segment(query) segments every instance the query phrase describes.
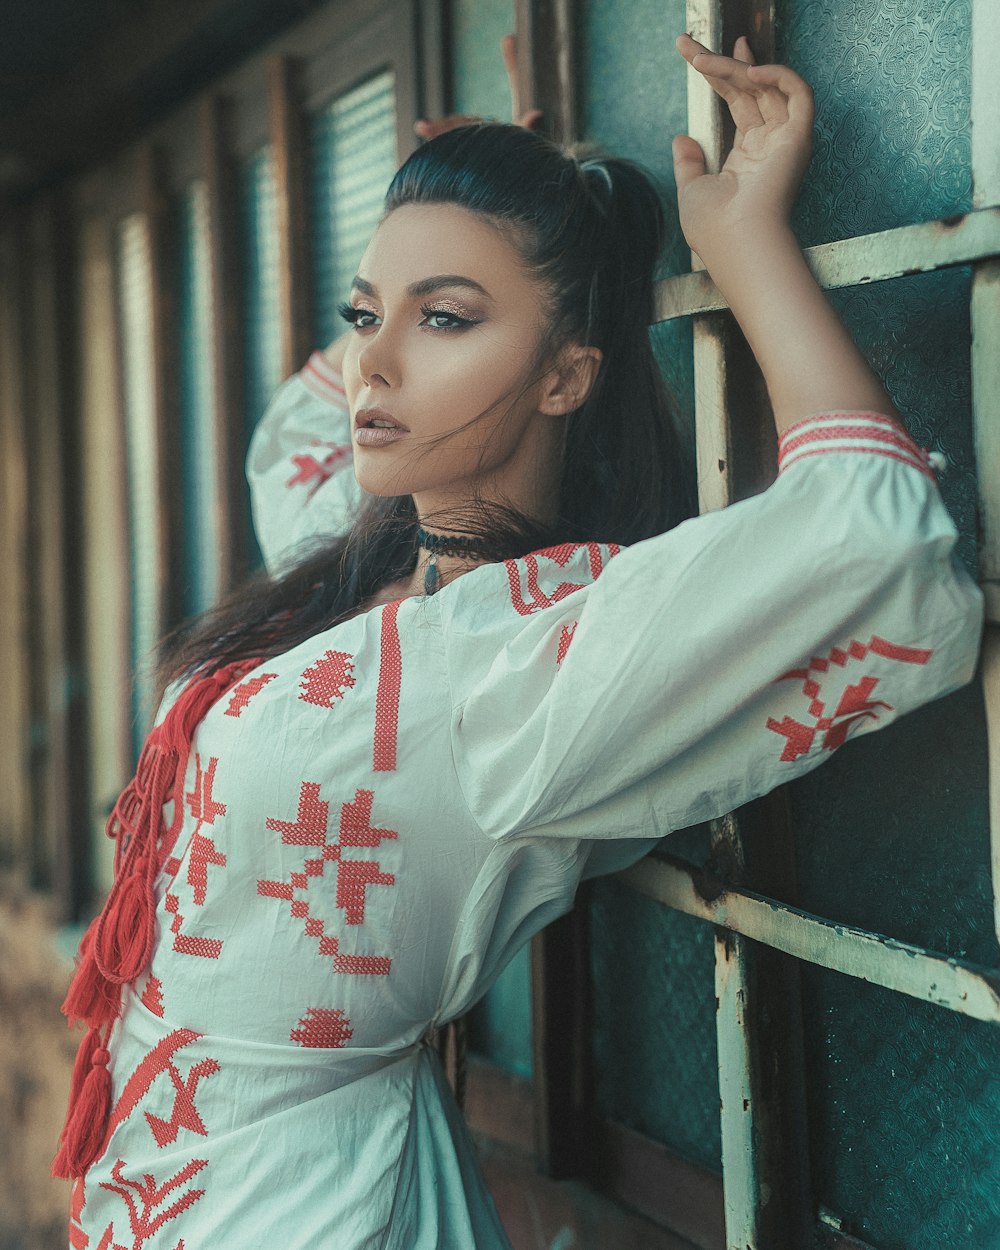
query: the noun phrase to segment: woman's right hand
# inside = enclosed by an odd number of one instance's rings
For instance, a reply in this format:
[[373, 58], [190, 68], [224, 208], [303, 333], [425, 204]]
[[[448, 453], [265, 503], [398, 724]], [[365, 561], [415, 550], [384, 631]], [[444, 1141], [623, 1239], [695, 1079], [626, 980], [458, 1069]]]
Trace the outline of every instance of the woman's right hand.
[[716, 256], [730, 248], [753, 243], [754, 234], [778, 226], [787, 228], [797, 193], [810, 158], [813, 120], [813, 103], [811, 87], [789, 67], [778, 65], [757, 66], [745, 36], [736, 41], [733, 58], [713, 53], [686, 34], [677, 38], [678, 51], [728, 105], [736, 128], [734, 144], [718, 174], [707, 174], [701, 145], [685, 134], [675, 137], [673, 150], [680, 220], [686, 240], [710, 270]]

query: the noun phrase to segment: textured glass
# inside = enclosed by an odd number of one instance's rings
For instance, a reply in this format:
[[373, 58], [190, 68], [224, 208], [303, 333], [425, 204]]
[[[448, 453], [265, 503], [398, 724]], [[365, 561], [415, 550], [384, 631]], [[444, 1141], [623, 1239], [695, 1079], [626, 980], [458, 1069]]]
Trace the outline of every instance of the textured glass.
[[184, 569], [183, 590], [185, 614], [193, 614], [209, 608], [218, 597], [216, 552], [221, 541], [215, 504], [217, 460], [213, 403], [213, 365], [207, 193], [204, 182], [198, 181], [187, 190], [180, 203], [178, 251], [178, 303], [181, 437], [183, 452]]
[[661, 266], [661, 276], [690, 269], [690, 254], [677, 225], [675, 185], [673, 179], [671, 148], [673, 136], [686, 130], [686, 65], [673, 46], [677, 35], [686, 29], [685, 0], [637, 0], [624, 6], [614, 0], [587, 0], [581, 16], [580, 89], [582, 100], [582, 132], [585, 139], [600, 145], [612, 154], [642, 162], [660, 184], [668, 222], [668, 242]]
[[504, 35], [514, 31], [514, 0], [453, 0], [450, 10], [454, 112], [493, 117], [505, 122], [511, 119], [511, 94], [500, 51], [500, 41]]
[[131, 660], [135, 677], [132, 694], [132, 722], [133, 748], [137, 757], [145, 728], [151, 715], [153, 693], [151, 663], [158, 636], [158, 595], [159, 583], [157, 493], [157, 441], [153, 369], [151, 262], [148, 231], [144, 216], [136, 213], [123, 220], [118, 230], [118, 291], [121, 326], [123, 402], [125, 419], [131, 602]]
[[778, 55], [806, 77], [814, 88], [817, 114], [813, 163], [794, 218], [799, 236], [806, 245], [965, 212], [971, 208], [970, 90], [971, 0], [790, 0], [779, 8]]
[[468, 1042], [470, 1049], [513, 1073], [530, 1079], [532, 1072], [532, 1060], [530, 946], [524, 946], [508, 965], [484, 998], [470, 1013]]
[[[993, 965], [1000, 961], [991, 918], [985, 723], [979, 686], [975, 683], [904, 718], [877, 735], [847, 744], [828, 764], [788, 788], [798, 851], [802, 907], [953, 955]], [[950, 463], [941, 480], [944, 497], [962, 533], [960, 552], [971, 568], [975, 557], [975, 488], [969, 393], [969, 275], [967, 270], [920, 276], [836, 294], [835, 301], [894, 396], [918, 442], [944, 452]]]
[[597, 1111], [659, 1141], [690, 1160], [721, 1173], [721, 1150], [715, 1021], [713, 927], [646, 899], [611, 878], [594, 883], [590, 919], [595, 1002], [594, 1049]]
[[816, 1200], [843, 1220], [846, 1231], [883, 1250], [992, 1250], [1000, 1246], [1000, 1029], [827, 970], [805, 967], [803, 984], [808, 1097], [812, 1124], [812, 1160]]
[[[242, 244], [244, 307], [244, 409], [247, 440], [281, 379], [281, 342], [278, 294], [278, 252], [273, 159], [270, 148], [265, 148], [248, 161], [242, 172]], [[249, 537], [250, 564], [260, 565], [262, 558], [252, 528]]]
[[338, 303], [347, 299], [358, 264], [380, 217], [385, 193], [397, 166], [394, 74], [386, 70], [335, 99], [330, 106], [314, 118], [311, 131], [315, 314], [315, 324], [320, 343], [326, 344], [346, 329], [336, 312]]

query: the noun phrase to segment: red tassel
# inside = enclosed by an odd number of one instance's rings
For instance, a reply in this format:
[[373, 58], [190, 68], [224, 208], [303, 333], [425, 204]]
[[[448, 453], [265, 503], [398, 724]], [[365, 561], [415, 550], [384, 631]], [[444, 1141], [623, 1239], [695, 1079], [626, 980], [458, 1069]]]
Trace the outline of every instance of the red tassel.
[[82, 1175], [99, 1154], [106, 1134], [111, 1101], [111, 1081], [107, 1066], [110, 1057], [98, 1029], [92, 1029], [82, 1040], [74, 1066], [69, 1107], [62, 1135], [62, 1144], [52, 1164], [53, 1175], [66, 1179]]
[[151, 957], [155, 926], [155, 898], [148, 870], [149, 862], [145, 856], [140, 856], [129, 874], [114, 886], [99, 921], [94, 943], [96, 968], [107, 980], [118, 985], [131, 982], [145, 970]]
[[81, 1020], [92, 1028], [110, 1024], [117, 1016], [120, 1005], [120, 987], [108, 982], [97, 967], [94, 956], [94, 936], [98, 922], [96, 918], [87, 929], [80, 943], [76, 968], [61, 1009], [72, 1025]]

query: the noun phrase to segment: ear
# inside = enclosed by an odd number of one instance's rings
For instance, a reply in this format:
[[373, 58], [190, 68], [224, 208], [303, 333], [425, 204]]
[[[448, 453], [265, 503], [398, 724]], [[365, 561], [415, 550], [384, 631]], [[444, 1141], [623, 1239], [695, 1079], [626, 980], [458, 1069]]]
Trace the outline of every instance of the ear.
[[595, 382], [602, 360], [602, 353], [599, 348], [570, 343], [562, 349], [545, 381], [538, 407], [541, 412], [554, 416], [568, 415], [581, 406], [586, 400]]

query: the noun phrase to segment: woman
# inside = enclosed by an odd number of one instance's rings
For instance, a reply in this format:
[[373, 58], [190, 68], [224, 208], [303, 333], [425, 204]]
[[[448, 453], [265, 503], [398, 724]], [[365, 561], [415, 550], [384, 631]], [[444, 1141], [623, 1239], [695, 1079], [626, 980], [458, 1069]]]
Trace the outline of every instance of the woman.
[[273, 575], [173, 642], [165, 660], [173, 684], [132, 783], [111, 817], [120, 859], [110, 900], [87, 938], [66, 1012], [87, 1022], [57, 1172], [74, 1176], [73, 1246], [493, 1249], [508, 1246], [427, 1034], [467, 1010], [531, 934], [569, 907], [580, 879], [628, 865], [670, 831], [720, 814], [823, 762], [842, 742], [967, 682], [974, 671], [982, 597], [951, 555], [956, 535], [921, 452], [811, 278], [787, 223], [810, 147], [810, 89], [786, 67], [754, 65], [745, 39], [728, 59], [682, 36], [679, 52], [729, 103], [737, 144], [719, 175], [706, 174], [699, 145], [681, 136], [673, 146], [682, 226], [747, 334], [768, 384], [780, 441], [780, 477], [763, 495], [686, 523], [676, 453], [645, 331], [662, 220], [653, 190], [625, 161], [576, 161], [524, 128], [490, 125], [454, 129], [424, 146], [400, 169], [344, 310], [351, 332], [282, 388], [256, 434], [248, 461], [258, 530]]

